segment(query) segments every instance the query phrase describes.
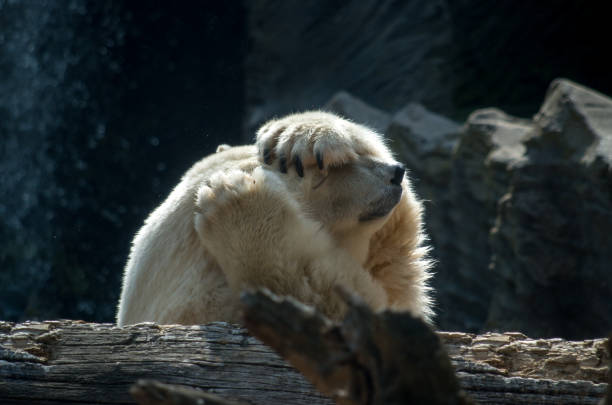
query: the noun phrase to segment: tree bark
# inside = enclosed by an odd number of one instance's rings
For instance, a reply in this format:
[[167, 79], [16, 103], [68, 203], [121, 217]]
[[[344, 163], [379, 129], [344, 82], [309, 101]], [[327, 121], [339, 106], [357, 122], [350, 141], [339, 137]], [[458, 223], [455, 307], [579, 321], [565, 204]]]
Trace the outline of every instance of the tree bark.
[[605, 339], [568, 342], [561, 339], [530, 339], [519, 333], [472, 335], [474, 334], [438, 332], [439, 340], [423, 322], [406, 313], [385, 312], [374, 314], [354, 296], [340, 290], [349, 308], [345, 319], [339, 324], [332, 324], [320, 315], [290, 298], [282, 300], [264, 291], [245, 295], [245, 322], [250, 331], [277, 351], [312, 382], [322, 392], [331, 396], [341, 405], [408, 403], [470, 403], [462, 391], [458, 391], [448, 364], [447, 351], [455, 365], [462, 389], [478, 402], [507, 404], [528, 403], [552, 404], [573, 403], [596, 403], [605, 393], [610, 352]]
[[[194, 326], [142, 324], [121, 328], [108, 324], [97, 324], [74, 321], [47, 321], [18, 323], [0, 322], [0, 404], [100, 403], [111, 404], [135, 403], [129, 392], [133, 383], [142, 378], [188, 387], [195, 387], [217, 396], [217, 400], [244, 402], [254, 404], [333, 404], [332, 400], [319, 394], [308, 381], [268, 347], [240, 327], [224, 323]], [[571, 343], [560, 339], [529, 339], [517, 333], [475, 335], [451, 332], [438, 332], [439, 337], [454, 364], [460, 387], [478, 403], [501, 404], [535, 403], [544, 404], [597, 404], [606, 394], [610, 353], [604, 338]], [[306, 327], [304, 331], [327, 330], [328, 346], [318, 346], [305, 339], [292, 343], [297, 351], [301, 347], [304, 354], [316, 355], [317, 346], [321, 352], [314, 362], [307, 356], [289, 356], [292, 365], [313, 364], [326, 360], [331, 364], [347, 364], [349, 369], [356, 353], [361, 353], [358, 363], [378, 372], [369, 374], [370, 381], [361, 386], [365, 392], [381, 375], [388, 379], [398, 370], [371, 363], [363, 350], [372, 342], [378, 347], [373, 350], [385, 362], [395, 357], [406, 368], [411, 368], [407, 356], [415, 356], [421, 372], [426, 373], [417, 352], [411, 351], [410, 346], [419, 342], [404, 342], [403, 353], [384, 352], [379, 349], [399, 343], [379, 336], [382, 322], [372, 323], [376, 328], [357, 333], [350, 324], [364, 318], [356, 317], [340, 326], [314, 320], [312, 310], [296, 305], [306, 320], [320, 324]], [[161, 402], [140, 402], [145, 403], [190, 403], [172, 402], [155, 390], [155, 383], [149, 383], [150, 393]], [[348, 375], [365, 376], [364, 372], [344, 369], [343, 373], [331, 373], [340, 381]], [[282, 335], [291, 329], [278, 327], [276, 331]], [[268, 326], [268, 334], [273, 337], [275, 331]], [[342, 393], [335, 392], [339, 404]], [[287, 313], [297, 319], [296, 311]], [[257, 305], [269, 305], [260, 299]], [[247, 324], [256, 320], [247, 317]], [[287, 306], [284, 301], [275, 304]]]
[[216, 395], [204, 392], [196, 389], [174, 385], [165, 384], [152, 380], [139, 380], [131, 387], [130, 392], [133, 398], [141, 405], [246, 405], [245, 402], [228, 401]]
[[473, 403], [460, 388], [449, 358], [438, 337], [423, 321], [405, 313], [392, 312], [374, 313], [364, 303], [347, 293], [339, 290], [348, 305], [348, 310], [342, 323], [333, 323], [320, 314], [290, 298], [282, 299], [262, 291], [243, 295], [245, 324], [252, 333], [274, 349], [305, 376], [321, 392], [333, 398], [340, 405], [373, 405], [425, 403], [432, 405], [454, 404], [465, 405]]

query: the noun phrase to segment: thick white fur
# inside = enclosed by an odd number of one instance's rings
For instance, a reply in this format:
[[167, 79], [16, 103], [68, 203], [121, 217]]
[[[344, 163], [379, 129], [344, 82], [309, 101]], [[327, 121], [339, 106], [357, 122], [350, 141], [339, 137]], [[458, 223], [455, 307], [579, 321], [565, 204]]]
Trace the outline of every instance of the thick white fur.
[[[220, 320], [240, 322], [238, 293], [245, 289], [265, 287], [280, 295], [290, 295], [317, 308], [336, 320], [343, 315], [346, 307], [334, 287], [340, 285], [357, 294], [374, 309], [407, 310], [428, 321], [432, 314], [428, 283], [430, 265], [422, 231], [422, 208], [412, 191], [407, 177], [402, 182], [403, 192], [398, 204], [383, 218], [359, 223], [357, 219], [370, 196], [385, 195], [387, 189], [376, 185], [387, 166], [395, 164], [393, 157], [378, 135], [369, 129], [324, 112], [306, 112], [271, 121], [258, 130], [257, 145], [231, 148], [224, 145], [214, 154], [195, 164], [186, 174], [164, 203], [152, 213], [136, 236], [125, 272], [117, 319], [119, 325], [150, 321], [161, 323], [197, 324]], [[286, 173], [279, 171], [278, 161], [284, 157], [289, 168]], [[303, 176], [293, 165], [297, 156], [303, 164]]]

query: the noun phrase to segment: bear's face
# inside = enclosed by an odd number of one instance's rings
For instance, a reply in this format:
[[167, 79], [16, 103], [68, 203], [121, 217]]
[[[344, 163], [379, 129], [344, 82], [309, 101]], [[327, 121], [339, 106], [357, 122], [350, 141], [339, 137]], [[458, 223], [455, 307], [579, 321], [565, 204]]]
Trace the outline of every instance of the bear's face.
[[400, 200], [403, 186], [405, 167], [394, 162], [386, 162], [368, 157], [360, 157], [350, 163], [337, 167], [331, 167], [322, 172], [315, 167], [307, 168], [303, 178], [290, 175], [294, 190], [304, 210], [308, 216], [322, 223], [329, 232], [334, 235], [354, 232], [359, 233], [369, 230], [368, 235], [374, 232], [382, 226]]

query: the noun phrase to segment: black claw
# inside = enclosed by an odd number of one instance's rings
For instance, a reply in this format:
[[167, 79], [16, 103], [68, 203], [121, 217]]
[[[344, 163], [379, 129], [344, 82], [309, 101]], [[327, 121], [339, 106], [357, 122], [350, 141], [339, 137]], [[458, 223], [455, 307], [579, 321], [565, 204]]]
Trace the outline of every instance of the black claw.
[[263, 153], [263, 159], [265, 164], [270, 164], [271, 162], [272, 155], [271, 154], [271, 149], [269, 148], [264, 148]]
[[294, 161], [296, 171], [300, 177], [304, 177], [304, 174], [303, 165], [299, 156], [295, 156]]
[[317, 152], [316, 155], [316, 159], [318, 168], [321, 170], [323, 170], [323, 158], [321, 152]]
[[279, 159], [279, 167], [281, 172], [283, 173], [287, 173], [287, 162], [285, 157], [283, 156], [282, 155]]

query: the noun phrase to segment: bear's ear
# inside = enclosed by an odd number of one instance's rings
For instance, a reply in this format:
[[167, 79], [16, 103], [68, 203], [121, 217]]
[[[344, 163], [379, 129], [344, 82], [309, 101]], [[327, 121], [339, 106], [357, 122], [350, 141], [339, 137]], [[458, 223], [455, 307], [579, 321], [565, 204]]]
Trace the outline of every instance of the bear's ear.
[[222, 152], [231, 148], [231, 146], [227, 144], [221, 144], [217, 146], [216, 153]]

